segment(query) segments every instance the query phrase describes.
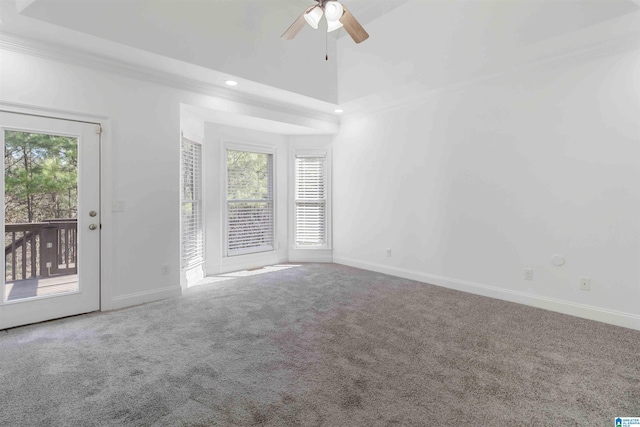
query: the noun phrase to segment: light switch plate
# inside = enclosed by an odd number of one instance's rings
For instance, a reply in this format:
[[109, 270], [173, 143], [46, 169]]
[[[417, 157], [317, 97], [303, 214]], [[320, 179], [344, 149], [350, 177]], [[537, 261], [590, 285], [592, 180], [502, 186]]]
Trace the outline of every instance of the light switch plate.
[[115, 212], [124, 212], [125, 208], [125, 201], [119, 200], [115, 201], [114, 201], [112, 205], [112, 211]]

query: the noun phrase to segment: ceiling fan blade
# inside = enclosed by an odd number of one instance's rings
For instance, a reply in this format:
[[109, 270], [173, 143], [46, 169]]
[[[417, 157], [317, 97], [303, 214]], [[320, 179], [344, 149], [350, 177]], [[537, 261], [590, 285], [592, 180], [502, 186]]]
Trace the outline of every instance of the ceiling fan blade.
[[343, 4], [344, 14], [339, 20], [343, 25], [348, 34], [349, 34], [356, 43], [360, 43], [367, 39], [369, 35], [355, 18]]
[[300, 15], [282, 35], [281, 38], [285, 40], [292, 40], [302, 29], [305, 26], [306, 22], [304, 15], [308, 13], [319, 5], [313, 5], [307, 9]]

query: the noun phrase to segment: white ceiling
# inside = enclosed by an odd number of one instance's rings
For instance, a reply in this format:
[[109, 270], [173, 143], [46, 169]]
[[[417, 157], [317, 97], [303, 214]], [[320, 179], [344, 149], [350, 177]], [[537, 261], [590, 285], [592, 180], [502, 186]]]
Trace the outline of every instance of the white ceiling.
[[[509, 56], [522, 47], [588, 27], [640, 9], [638, 0], [343, 0], [345, 4], [372, 36], [369, 40], [356, 46], [342, 29], [327, 38], [326, 32], [305, 27], [294, 41], [283, 41], [279, 37], [313, 0], [0, 0], [1, 31], [33, 39], [38, 39], [133, 62], [161, 60], [198, 78], [205, 73], [219, 85], [228, 76], [241, 80], [241, 90], [261, 92], [270, 97], [328, 111], [341, 101], [350, 100], [382, 85], [386, 91], [399, 74], [404, 85], [413, 80], [436, 86], [451, 83], [450, 75], [468, 79], [472, 73], [488, 71], [476, 67], [478, 50], [482, 50], [486, 64], [496, 64], [495, 55]], [[325, 48], [329, 53], [329, 61], [325, 61]]]
[[[181, 61], [332, 103], [337, 103], [336, 62], [335, 58], [336, 40], [345, 34], [342, 29], [327, 37], [326, 32], [305, 27], [294, 41], [284, 41], [279, 37], [289, 26], [313, 1], [309, 0], [17, 0], [16, 20], [4, 23], [1, 30], [29, 37], [48, 38], [37, 28], [46, 25], [57, 28], [49, 31], [58, 38], [66, 37], [65, 43], [77, 44], [81, 48], [91, 50], [92, 44], [85, 35]], [[361, 23], [365, 25], [385, 13], [403, 4], [408, 0], [347, 0], [348, 7]], [[331, 59], [325, 62], [325, 51], [328, 47]], [[6, 3], [13, 0], [1, 0]]]
[[372, 94], [375, 101], [381, 100], [383, 92], [388, 93], [387, 101], [400, 96], [400, 88], [410, 97], [425, 92], [449, 88], [519, 68], [527, 68], [537, 61], [571, 56], [625, 34], [640, 41], [639, 5], [635, 2], [623, 0], [412, 0], [403, 6], [370, 23], [367, 29], [376, 36], [359, 45], [339, 40], [339, 59], [338, 87], [340, 103], [351, 111], [351, 101], [361, 104], [370, 103]]

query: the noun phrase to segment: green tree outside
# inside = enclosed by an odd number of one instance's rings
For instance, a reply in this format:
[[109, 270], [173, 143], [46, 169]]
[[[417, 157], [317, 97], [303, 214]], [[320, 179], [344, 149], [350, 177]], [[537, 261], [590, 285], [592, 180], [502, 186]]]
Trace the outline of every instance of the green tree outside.
[[230, 253], [257, 247], [272, 245], [273, 241], [272, 229], [273, 225], [273, 189], [272, 154], [227, 150], [227, 198], [228, 208], [227, 229], [228, 249]]
[[25, 223], [40, 222], [48, 219], [77, 217], [77, 195], [78, 139], [71, 137], [14, 131], [5, 131], [5, 223]]
[[227, 153], [227, 183], [228, 199], [251, 200], [269, 199], [272, 186], [270, 168], [271, 158], [270, 154], [228, 150]]

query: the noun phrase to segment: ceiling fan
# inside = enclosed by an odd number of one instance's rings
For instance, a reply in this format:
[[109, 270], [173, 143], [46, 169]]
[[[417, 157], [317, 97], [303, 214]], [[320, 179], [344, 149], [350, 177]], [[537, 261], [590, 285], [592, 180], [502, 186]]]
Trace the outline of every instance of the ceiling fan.
[[360, 43], [367, 39], [369, 35], [344, 5], [337, 1], [327, 0], [316, 0], [317, 4], [311, 6], [304, 11], [293, 23], [281, 37], [283, 40], [291, 40], [299, 33], [304, 26], [305, 21], [314, 29], [318, 29], [318, 24], [324, 14], [328, 23], [327, 32], [331, 32], [343, 27], [356, 43]]

